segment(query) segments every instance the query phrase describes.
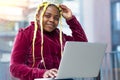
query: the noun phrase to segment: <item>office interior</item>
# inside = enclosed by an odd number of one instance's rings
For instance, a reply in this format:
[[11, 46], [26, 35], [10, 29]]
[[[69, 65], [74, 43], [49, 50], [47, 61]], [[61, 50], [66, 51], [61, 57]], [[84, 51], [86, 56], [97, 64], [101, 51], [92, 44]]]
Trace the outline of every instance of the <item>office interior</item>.
[[[120, 0], [59, 0], [61, 3], [66, 5], [71, 9], [73, 13], [77, 18], [81, 24], [85, 32], [89, 42], [107, 43], [107, 47], [104, 59], [103, 60], [100, 70], [100, 76], [99, 74], [100, 79], [98, 80], [120, 80]], [[43, 0], [0, 0], [0, 80], [12, 80], [9, 71], [9, 66], [11, 51], [13, 45], [14, 39], [19, 29], [19, 28], [23, 28], [29, 25], [30, 22], [34, 20], [34, 16], [37, 5]], [[63, 32], [69, 35], [71, 35], [71, 32], [67, 26], [66, 28], [67, 24], [64, 22], [64, 18], [63, 20]], [[98, 79], [92, 78], [87, 79], [83, 78], [81, 79], [76, 79], [79, 80], [96, 80]]]

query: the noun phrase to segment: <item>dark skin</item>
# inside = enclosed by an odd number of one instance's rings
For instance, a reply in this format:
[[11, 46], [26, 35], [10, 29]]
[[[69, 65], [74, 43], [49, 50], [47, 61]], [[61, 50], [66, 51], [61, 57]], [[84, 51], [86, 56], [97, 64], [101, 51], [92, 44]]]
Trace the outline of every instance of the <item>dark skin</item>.
[[[49, 6], [45, 12], [44, 16], [43, 17], [43, 27], [44, 25], [43, 29], [48, 32], [52, 32], [58, 25], [60, 16], [60, 12], [59, 12], [58, 8], [57, 8], [54, 6]], [[62, 10], [62, 16], [67, 20], [71, 19], [72, 17], [72, 12], [71, 11], [67, 6], [63, 5], [59, 5], [59, 6]], [[42, 9], [42, 7], [39, 12], [39, 14], [37, 14], [37, 18], [38, 22], [40, 22], [40, 16]], [[40, 23], [38, 23], [38, 24], [39, 24]]]
[[[47, 32], [51, 32], [58, 26], [60, 15], [60, 13], [57, 7], [53, 6], [49, 6], [46, 10], [45, 13], [43, 17], [43, 30]], [[62, 10], [62, 15], [66, 20], [70, 20], [72, 17], [72, 12], [67, 6], [60, 4], [59, 6]], [[54, 68], [53, 69], [47, 70], [46, 71], [43, 76], [43, 78], [55, 78], [57, 75], [58, 70]], [[39, 21], [40, 17], [40, 12], [41, 14], [42, 8], [37, 16], [37, 19], [40, 23], [40, 19]]]
[[48, 32], [51, 32], [58, 26], [60, 14], [57, 8], [53, 6], [49, 6], [46, 11], [43, 18], [43, 27], [44, 25], [43, 29]]

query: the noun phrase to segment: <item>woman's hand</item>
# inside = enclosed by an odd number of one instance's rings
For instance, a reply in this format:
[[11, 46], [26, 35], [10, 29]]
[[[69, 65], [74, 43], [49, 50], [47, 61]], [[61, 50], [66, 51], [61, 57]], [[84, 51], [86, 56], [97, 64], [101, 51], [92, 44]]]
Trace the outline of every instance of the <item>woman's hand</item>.
[[63, 16], [66, 20], [70, 20], [72, 17], [72, 11], [66, 6], [62, 4], [59, 5], [62, 10], [62, 14]]
[[58, 70], [56, 69], [52, 69], [48, 70], [44, 73], [43, 78], [55, 78], [57, 75]]

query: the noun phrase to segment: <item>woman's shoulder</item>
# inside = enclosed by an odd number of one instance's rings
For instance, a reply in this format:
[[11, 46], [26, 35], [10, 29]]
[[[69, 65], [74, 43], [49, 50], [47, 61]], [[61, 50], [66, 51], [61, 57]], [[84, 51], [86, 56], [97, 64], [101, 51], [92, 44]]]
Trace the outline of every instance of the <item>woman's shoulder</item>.
[[23, 28], [20, 28], [19, 31], [20, 32], [27, 34], [28, 32], [28, 34], [34, 31], [34, 22], [30, 22], [32, 23], [27, 26]]
[[23, 28], [20, 28], [18, 32], [18, 36], [21, 37], [19, 36], [23, 36], [27, 38], [30, 37], [28, 38], [32, 38], [34, 31], [34, 25], [32, 21], [31, 24]]

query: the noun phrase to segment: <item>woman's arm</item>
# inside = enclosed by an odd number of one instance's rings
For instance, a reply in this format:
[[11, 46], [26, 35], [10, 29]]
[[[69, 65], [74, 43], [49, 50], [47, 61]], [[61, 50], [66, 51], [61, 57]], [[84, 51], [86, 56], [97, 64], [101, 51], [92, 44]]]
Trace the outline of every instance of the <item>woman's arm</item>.
[[14, 45], [11, 53], [10, 69], [11, 74], [15, 77], [19, 78], [23, 80], [33, 80], [34, 78], [43, 77], [43, 75], [46, 70], [42, 69], [34, 68], [32, 68], [26, 65], [25, 63], [27, 60], [26, 61], [26, 56], [28, 52], [29, 44], [30, 44], [29, 41], [28, 35], [27, 34], [29, 33], [25, 33], [24, 30], [20, 30], [15, 39]]
[[72, 32], [72, 36], [69, 36], [65, 35], [67, 41], [76, 41], [87, 42], [88, 41], [84, 31], [81, 25], [78, 21], [74, 15], [71, 20], [66, 20], [66, 21], [70, 28]]
[[71, 41], [69, 40], [76, 41], [80, 41], [87, 42], [87, 38], [83, 29], [82, 28], [82, 27], [78, 21], [75, 16], [73, 16], [72, 12], [68, 7], [64, 5], [60, 5], [60, 6], [62, 10], [62, 14], [64, 18], [65, 18], [67, 23], [72, 31], [72, 36], [66, 36], [65, 34], [66, 41]]

